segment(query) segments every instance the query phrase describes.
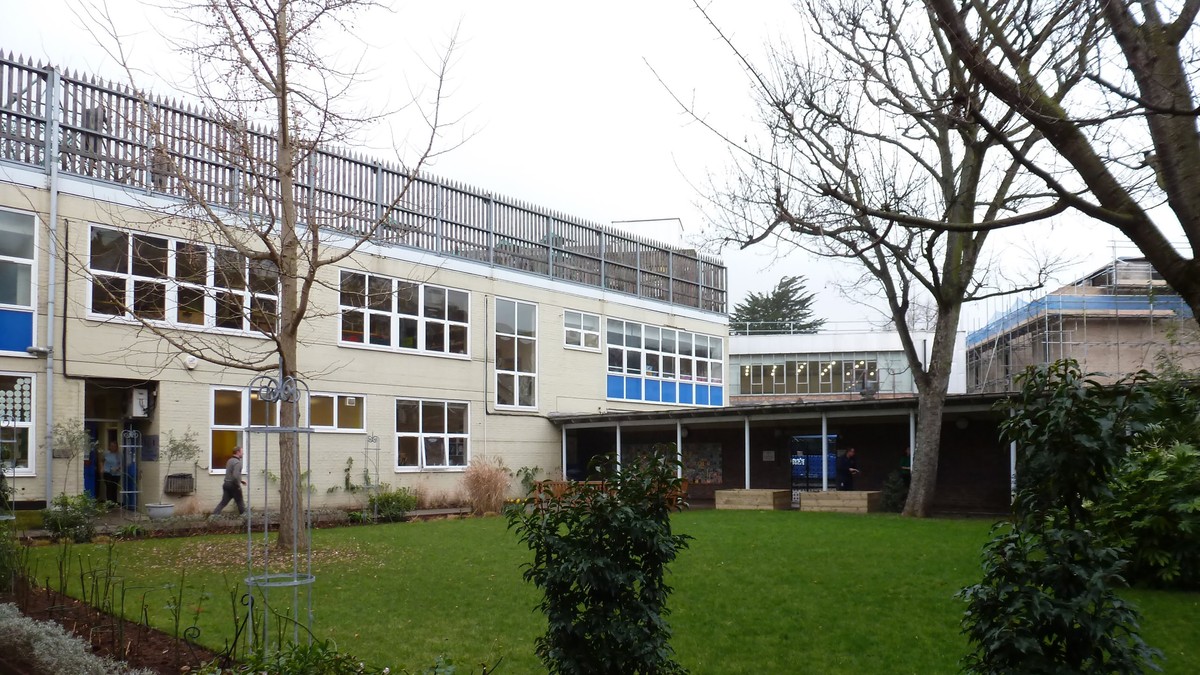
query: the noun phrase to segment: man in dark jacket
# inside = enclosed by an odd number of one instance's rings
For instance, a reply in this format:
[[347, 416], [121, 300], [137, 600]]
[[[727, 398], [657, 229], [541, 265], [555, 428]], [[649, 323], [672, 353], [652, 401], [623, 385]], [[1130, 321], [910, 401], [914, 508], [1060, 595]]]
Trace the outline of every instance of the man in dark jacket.
[[246, 482], [241, 479], [242, 471], [242, 448], [239, 446], [234, 448], [232, 455], [226, 465], [226, 471], [222, 487], [223, 495], [221, 500], [211, 515], [219, 515], [225, 506], [233, 499], [238, 509], [239, 515], [244, 514], [245, 506], [241, 487]]
[[838, 489], [844, 491], [850, 491], [854, 489], [854, 478], [859, 472], [855, 448], [852, 447], [847, 449], [844, 455], [840, 457], [837, 464], [838, 484]]

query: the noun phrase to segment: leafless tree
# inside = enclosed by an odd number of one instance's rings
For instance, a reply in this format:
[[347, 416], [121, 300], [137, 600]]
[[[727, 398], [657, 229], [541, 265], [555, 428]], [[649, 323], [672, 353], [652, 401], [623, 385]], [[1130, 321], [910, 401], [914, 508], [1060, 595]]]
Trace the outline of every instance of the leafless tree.
[[[188, 124], [179, 123], [179, 109], [145, 97], [134, 119], [153, 146], [149, 169], [154, 191], [178, 197], [178, 206], [167, 208], [162, 223], [187, 233], [194, 246], [183, 244], [173, 254], [177, 264], [203, 271], [211, 261], [218, 287], [242, 289], [236, 296], [210, 288], [196, 289], [195, 306], [215, 303], [219, 315], [262, 336], [265, 340], [243, 339], [163, 327], [161, 300], [152, 293], [128, 296], [123, 287], [102, 297], [103, 283], [93, 278], [93, 303], [99, 296], [113, 314], [139, 319], [143, 330], [176, 354], [183, 352], [225, 368], [277, 373], [281, 381], [329, 364], [302, 365], [300, 350], [305, 322], [321, 310], [312, 297], [324, 268], [344, 263], [368, 241], [405, 236], [402, 211], [410, 184], [431, 156], [447, 123], [442, 117], [443, 87], [453, 48], [453, 39], [440, 61], [430, 68], [431, 90], [414, 101], [426, 125], [426, 140], [405, 167], [405, 179], [393, 187], [383, 203], [331, 206], [319, 197], [318, 153], [346, 140], [372, 118], [346, 102], [360, 79], [357, 61], [344, 66], [344, 37], [353, 34], [353, 22], [377, 6], [369, 0], [198, 0], [178, 10], [198, 28], [198, 38], [175, 46], [194, 60], [194, 92], [207, 118], [219, 120], [220, 133], [192, 133]], [[304, 545], [299, 458], [295, 435], [279, 434], [280, 546]], [[133, 81], [136, 71], [123, 53], [118, 29], [105, 8], [93, 6], [89, 11]], [[150, 238], [134, 240], [132, 264], [152, 265], [168, 256]], [[277, 423], [284, 428], [298, 427], [300, 400], [280, 400]], [[214, 185], [212, 175], [198, 156], [238, 177], [235, 186]], [[73, 267], [87, 271], [83, 260]]]
[[[1029, 156], [1016, 144], [1007, 144], [1008, 151], [1044, 184], [1048, 201], [1064, 202], [1081, 213], [1113, 226], [1129, 238], [1200, 319], [1200, 137], [1196, 124], [1200, 108], [1194, 89], [1197, 79], [1199, 0], [1006, 0], [996, 1], [924, 0], [947, 47], [980, 86], [1004, 107], [978, 116], [980, 124], [990, 128], [999, 119], [1016, 113], [1043, 136], [1053, 151]], [[1177, 222], [1191, 251], [1181, 253], [1170, 242]], [[1070, 98], [1057, 95], [1065, 84], [1078, 84]]]
[[[1041, 142], [1039, 133], [1015, 114], [999, 114], [989, 130], [975, 122], [976, 111], [991, 109], [990, 100], [936, 34], [920, 0], [807, 0], [796, 5], [813, 37], [805, 57], [775, 48], [765, 68], [754, 63], [721, 34], [744, 67], [758, 93], [767, 139], [760, 147], [734, 143], [733, 179], [714, 191], [715, 222], [720, 242], [744, 247], [766, 242], [851, 261], [864, 271], [857, 288], [880, 296], [899, 334], [919, 394], [912, 484], [905, 514], [928, 516], [935, 496], [942, 418], [960, 315], [964, 302], [1039, 288], [1050, 268], [1031, 269], [1022, 283], [1003, 278], [982, 254], [992, 229], [1054, 216], [1065, 207], [1055, 199], [1037, 211], [1026, 206], [1045, 195], [1028, 192], [1028, 173], [1002, 149], [1007, 144], [1030, 152]], [[935, 333], [927, 360], [913, 337], [913, 319], [922, 314]]]

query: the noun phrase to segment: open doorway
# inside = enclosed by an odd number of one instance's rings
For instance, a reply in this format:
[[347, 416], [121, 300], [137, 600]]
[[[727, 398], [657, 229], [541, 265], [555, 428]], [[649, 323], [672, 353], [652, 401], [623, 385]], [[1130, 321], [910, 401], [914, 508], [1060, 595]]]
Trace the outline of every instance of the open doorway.
[[88, 379], [85, 385], [85, 412], [84, 425], [92, 441], [90, 450], [84, 462], [83, 484], [85, 493], [99, 501], [107, 502], [115, 507], [133, 511], [139, 507], [142, 488], [143, 438], [152, 424], [152, 419], [155, 384], [142, 381]]

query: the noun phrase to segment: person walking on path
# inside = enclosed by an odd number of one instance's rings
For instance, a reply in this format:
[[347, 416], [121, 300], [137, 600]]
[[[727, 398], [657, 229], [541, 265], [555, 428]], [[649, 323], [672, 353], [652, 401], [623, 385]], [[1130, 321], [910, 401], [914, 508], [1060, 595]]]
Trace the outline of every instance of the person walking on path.
[[242, 472], [242, 450], [241, 446], [236, 446], [226, 465], [226, 471], [222, 487], [223, 495], [221, 500], [213, 512], [213, 516], [219, 515], [224, 508], [231, 500], [235, 502], [239, 515], [245, 514], [245, 505], [241, 486], [246, 484], [241, 478]]

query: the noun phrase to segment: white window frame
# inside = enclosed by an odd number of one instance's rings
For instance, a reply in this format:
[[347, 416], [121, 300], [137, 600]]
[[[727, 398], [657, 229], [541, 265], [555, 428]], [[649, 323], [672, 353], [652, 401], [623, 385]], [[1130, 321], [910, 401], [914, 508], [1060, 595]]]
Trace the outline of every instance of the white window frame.
[[[733, 386], [725, 379], [724, 358], [725, 345], [722, 337], [609, 317], [604, 322], [605, 343], [604, 348], [606, 374], [647, 378], [670, 382], [718, 386]], [[706, 346], [701, 351], [707, 350], [707, 357], [697, 357], [695, 345], [700, 338]], [[707, 377], [699, 378], [697, 372], [696, 363], [704, 363], [707, 369]], [[680, 346], [684, 341], [689, 344], [688, 354], [681, 354]], [[652, 360], [657, 360], [659, 366], [653, 371], [650, 366]], [[619, 338], [621, 344], [615, 344], [611, 338]], [[689, 372], [686, 376], [682, 373], [685, 365]], [[648, 346], [656, 343], [659, 347], [655, 349]]]
[[[365, 434], [367, 426], [366, 413], [366, 396], [362, 394], [352, 394], [328, 392], [312, 392], [308, 394], [305, 418], [309, 421], [309, 427], [316, 431], [330, 433]], [[333, 399], [333, 426], [318, 425], [313, 422], [312, 407], [312, 399], [317, 397]], [[342, 399], [352, 399], [357, 400], [356, 406], [361, 406], [361, 427], [345, 427], [341, 426], [340, 412]]]
[[[218, 285], [216, 262], [218, 252], [238, 254], [231, 249], [157, 234], [91, 223], [88, 228], [87, 274], [87, 317], [94, 320], [139, 323], [143, 322], [182, 330], [201, 331], [263, 338], [265, 333], [255, 327], [255, 311], [262, 304], [274, 305], [274, 331], [278, 328], [279, 297], [277, 272], [275, 293], [252, 289], [252, 270], [263, 262], [241, 257], [241, 288]], [[124, 271], [92, 268], [93, 233], [98, 230], [125, 236]], [[165, 242], [165, 269], [162, 276], [147, 276], [134, 273], [134, 243], [137, 238], [157, 239]], [[178, 250], [181, 245], [199, 246], [205, 250], [205, 280], [203, 284], [178, 278]], [[120, 300], [122, 313], [116, 314], [96, 311], [95, 285], [104, 279], [119, 280], [124, 284], [123, 296]], [[137, 299], [135, 290], [139, 284], [162, 286], [162, 318], [137, 317], [135, 312]], [[194, 323], [177, 320], [180, 290], [203, 292], [203, 323]], [[218, 325], [218, 295], [236, 298], [240, 306], [241, 328]]]
[[[27, 458], [27, 467], [0, 467], [6, 477], [36, 476], [37, 445], [34, 433], [36, 421], [36, 391], [37, 377], [34, 373], [0, 371], [0, 376], [13, 377], [20, 379], [25, 378], [29, 379], [29, 396], [26, 404], [28, 409], [25, 419], [14, 419], [10, 421], [19, 434], [22, 429], [26, 439]], [[0, 434], [8, 434], [10, 429], [1, 429]], [[0, 414], [1, 421], [4, 415]]]
[[[604, 342], [601, 334], [602, 319], [599, 315], [575, 310], [564, 310], [563, 319], [563, 342], [564, 348], [568, 349], [600, 353]], [[596, 330], [589, 330], [584, 327], [585, 317], [594, 320], [596, 326]], [[587, 347], [588, 337], [595, 338], [595, 347]], [[578, 344], [572, 344], [571, 339], [574, 338]], [[577, 326], [572, 326], [572, 317]]]
[[[509, 298], [497, 297], [495, 303], [495, 316], [493, 327], [495, 339], [494, 402], [498, 408], [518, 410], [537, 410], [539, 395], [539, 345], [538, 304]], [[514, 319], [513, 333], [502, 331], [500, 325], [501, 303], [512, 303]], [[500, 352], [502, 339], [512, 339], [514, 352], [512, 368], [500, 368]], [[533, 360], [532, 371], [521, 370], [521, 349], [519, 344], [523, 341], [532, 341]], [[521, 310], [522, 306], [532, 308], [533, 316], [532, 335], [523, 335], [520, 323]], [[513, 403], [501, 402], [501, 390], [500, 383], [502, 378], [512, 378]], [[521, 390], [522, 380], [532, 383], [532, 402], [521, 404]]]
[[[417, 354], [454, 359], [469, 360], [471, 356], [471, 341], [470, 312], [472, 297], [471, 291], [435, 284], [425, 284], [359, 270], [341, 269], [338, 273], [338, 311], [337, 344], [344, 347]], [[466, 313], [466, 321], [450, 319], [448, 309], [443, 318], [427, 317], [426, 308], [427, 293], [431, 290], [439, 290], [445, 293], [448, 308], [450, 293], [465, 295]], [[365, 302], [362, 307], [343, 303], [342, 285], [348, 275], [361, 276], [364, 281]], [[369, 308], [370, 285], [373, 280], [387, 280], [391, 285], [391, 307], [387, 309]], [[417, 290], [417, 315], [399, 311], [396, 298], [398, 284], [408, 284]], [[370, 343], [370, 316], [386, 317], [389, 323], [389, 344], [384, 345]], [[351, 313], [360, 313], [363, 318], [363, 337], [362, 342], [344, 339], [345, 317]], [[404, 347], [399, 344], [400, 322], [405, 320], [416, 321], [416, 348]], [[428, 330], [433, 324], [443, 327], [443, 350], [431, 350], [426, 348], [426, 338]], [[460, 328], [465, 332], [462, 353], [450, 351], [452, 342], [449, 334], [456, 328]]]
[[[0, 255], [0, 261], [21, 265], [28, 264], [30, 269], [29, 305], [0, 303], [0, 309], [17, 312], [27, 313], [31, 315], [31, 333], [29, 337], [30, 344], [36, 344], [36, 337], [38, 330], [38, 316], [35, 309], [38, 305], [39, 276], [38, 259], [37, 253], [39, 249], [40, 219], [37, 214], [17, 209], [5, 208], [0, 208], [3, 211], [29, 217], [32, 221], [32, 236], [33, 244], [32, 257], [28, 258], [13, 256]], [[7, 354], [25, 356], [30, 356], [23, 351], [7, 350], [0, 350], [0, 354]]]
[[[257, 390], [253, 390], [248, 387], [214, 386], [210, 388], [209, 405], [209, 423], [208, 450], [209, 474], [214, 475], [224, 475], [226, 471], [223, 462], [220, 467], [214, 462], [212, 437], [213, 431], [235, 431], [238, 435], [238, 441], [234, 444], [243, 447], [242, 475], [247, 475], [247, 469], [245, 459], [251, 449], [246, 446], [245, 428], [251, 419], [251, 406], [253, 401], [257, 396]], [[240, 394], [239, 415], [239, 425], [224, 424], [218, 425], [215, 420], [217, 392], [236, 392]], [[278, 425], [280, 410], [277, 401], [272, 407], [269, 425]]]
[[[398, 409], [400, 402], [415, 403], [418, 411], [417, 431], [401, 431], [395, 421], [393, 427], [393, 468], [396, 473], [437, 472], [463, 472], [469, 466], [471, 457], [470, 440], [471, 411], [469, 402], [460, 400], [446, 400], [409, 397], [398, 397], [394, 399], [394, 411]], [[426, 443], [427, 439], [440, 439], [443, 443], [446, 464], [431, 465], [427, 462]], [[417, 465], [403, 465], [399, 463], [402, 438], [415, 438], [417, 442]], [[442, 406], [442, 415], [445, 427], [441, 430], [425, 429], [425, 412], [426, 404]], [[463, 407], [463, 432], [449, 432], [449, 409], [451, 405]], [[463, 443], [463, 464], [450, 464], [450, 445], [455, 439]]]

